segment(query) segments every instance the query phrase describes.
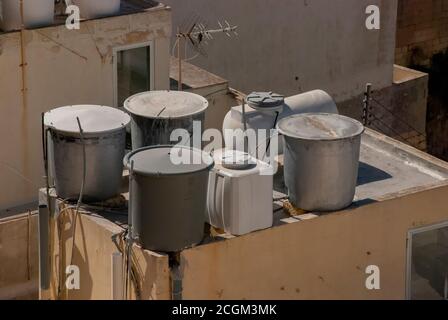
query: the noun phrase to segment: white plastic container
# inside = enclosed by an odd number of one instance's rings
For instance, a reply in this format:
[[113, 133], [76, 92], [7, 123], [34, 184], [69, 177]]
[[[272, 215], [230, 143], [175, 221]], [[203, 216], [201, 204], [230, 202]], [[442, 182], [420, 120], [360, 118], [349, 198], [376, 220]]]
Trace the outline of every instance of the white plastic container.
[[242, 235], [256, 231], [272, 227], [273, 223], [273, 175], [262, 175], [268, 170], [269, 165], [252, 157], [245, 153], [239, 151], [227, 150], [219, 150], [214, 153], [215, 166], [210, 173], [208, 192], [207, 210], [208, 214], [207, 221], [213, 226], [224, 230], [228, 233], [234, 235]]
[[[54, 12], [55, 8], [54, 4], [54, 0], [23, 0], [23, 4], [24, 24], [26, 28], [32, 28], [50, 25], [54, 22]], [[20, 0], [0, 0], [0, 29], [7, 31], [17, 30], [21, 29], [22, 23], [20, 12]]]
[[119, 0], [71, 0], [72, 4], [78, 6], [80, 10], [80, 14], [82, 18], [87, 19], [91, 19], [101, 17], [108, 16], [116, 14], [120, 11], [120, 7], [121, 1]]
[[[256, 108], [248, 102], [245, 106], [245, 114], [243, 116], [242, 106], [233, 107], [227, 114], [223, 123], [223, 129], [226, 148], [231, 149], [244, 150], [244, 135], [237, 136], [236, 144], [234, 146], [234, 132], [244, 130], [244, 116], [246, 120], [247, 129], [260, 130], [268, 130], [264, 140], [259, 136], [257, 143], [249, 147], [249, 153], [260, 157], [258, 146], [265, 145], [270, 138], [269, 131], [276, 125], [276, 117], [278, 122], [282, 119], [292, 115], [313, 112], [322, 112], [334, 114], [339, 113], [336, 105], [331, 96], [322, 90], [314, 90], [297, 95], [285, 98], [282, 105], [272, 108], [272, 104], [276, 99], [276, 94], [270, 93], [265, 93], [267, 96], [271, 95], [275, 98], [261, 99], [258, 103], [258, 107]], [[280, 138], [279, 143], [279, 154], [283, 154], [283, 142]], [[276, 113], [279, 112], [278, 119]], [[264, 156], [264, 152], [260, 155]]]

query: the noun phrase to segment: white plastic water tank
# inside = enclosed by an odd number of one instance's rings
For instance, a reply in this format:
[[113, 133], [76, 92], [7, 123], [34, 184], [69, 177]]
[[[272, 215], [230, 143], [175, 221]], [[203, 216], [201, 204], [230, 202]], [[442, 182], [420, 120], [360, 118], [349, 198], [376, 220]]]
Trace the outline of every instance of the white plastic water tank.
[[234, 235], [243, 235], [255, 231], [272, 227], [273, 223], [273, 175], [262, 175], [268, 171], [269, 165], [248, 155], [248, 154], [238, 151], [220, 149], [214, 153], [215, 166], [210, 173], [208, 192], [207, 210], [208, 214], [207, 219], [209, 223], [213, 226], [224, 230], [228, 233]]
[[[23, 21], [26, 28], [40, 27], [53, 24], [54, 18], [54, 0], [23, 0]], [[17, 30], [21, 29], [22, 21], [20, 11], [20, 0], [0, 0], [0, 29], [6, 31]]]
[[[261, 129], [267, 130], [274, 129], [277, 122], [286, 117], [297, 114], [306, 113], [324, 113], [339, 114], [337, 107], [330, 95], [324, 91], [320, 90], [315, 90], [301, 94], [285, 98], [273, 93], [254, 93], [248, 96], [249, 103], [245, 105], [245, 113], [244, 115], [242, 106], [233, 107], [227, 114], [223, 123], [223, 129], [226, 147], [229, 149], [236, 149], [242, 151], [247, 151], [252, 155], [259, 156], [259, 150], [254, 150], [259, 146], [268, 143], [258, 140], [256, 146], [251, 146], [247, 149], [244, 148], [244, 142], [241, 134], [237, 139], [235, 145], [232, 133], [236, 130], [244, 130], [244, 117], [246, 120], [247, 129], [252, 129], [256, 130]], [[283, 144], [281, 139], [279, 139], [279, 154], [283, 154]], [[266, 133], [265, 140], [269, 140], [270, 136]], [[254, 95], [256, 99], [251, 99]], [[255, 100], [256, 105], [252, 104]]]
[[79, 7], [81, 17], [86, 19], [90, 19], [112, 15], [116, 14], [120, 11], [120, 7], [121, 1], [119, 0], [70, 0], [73, 4]]

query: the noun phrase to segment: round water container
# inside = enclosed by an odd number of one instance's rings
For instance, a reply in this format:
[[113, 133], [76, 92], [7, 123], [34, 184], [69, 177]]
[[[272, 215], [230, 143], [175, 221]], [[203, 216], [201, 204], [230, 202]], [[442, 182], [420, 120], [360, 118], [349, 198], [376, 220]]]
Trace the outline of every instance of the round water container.
[[127, 155], [124, 160], [126, 167], [130, 169], [133, 161], [132, 195], [130, 194], [132, 220], [135, 234], [144, 248], [151, 250], [167, 252], [176, 252], [201, 242], [203, 238], [206, 209], [209, 172], [214, 165], [213, 159], [206, 153], [199, 150], [181, 146], [154, 146], [136, 150]]
[[[55, 8], [54, 4], [54, 0], [23, 0], [23, 20], [25, 28], [31, 28], [40, 27], [53, 24], [54, 20], [54, 12]], [[0, 3], [0, 29], [5, 31], [18, 30], [22, 28], [22, 21], [20, 11], [20, 0], [2, 0]]]
[[361, 135], [364, 131], [363, 125], [354, 119], [340, 115], [323, 113], [310, 113], [291, 116], [281, 120], [278, 125], [279, 132], [284, 136], [285, 149], [284, 156], [284, 171], [285, 183], [288, 189], [291, 203], [297, 207], [309, 211], [334, 211], [342, 209], [350, 205], [354, 198], [359, 166]]
[[119, 0], [72, 0], [73, 4], [79, 7], [80, 11], [81, 17], [87, 19], [91, 19], [96, 18], [113, 15], [119, 13], [121, 1]]
[[208, 107], [208, 101], [204, 98], [196, 94], [186, 92], [174, 91], [151, 91], [134, 95], [124, 102], [124, 108], [131, 114], [132, 120], [131, 124], [132, 140], [133, 149], [156, 145], [173, 145], [178, 143], [178, 140], [172, 142], [171, 137], [172, 132], [177, 129], [184, 129], [189, 138], [193, 136], [193, 122], [196, 121], [200, 123], [201, 130], [197, 133], [202, 136], [205, 118], [205, 113]]
[[[261, 159], [266, 155], [264, 150], [258, 148], [259, 146], [268, 145], [271, 137], [270, 129], [274, 129], [277, 121], [295, 114], [308, 113], [313, 112], [338, 114], [337, 106], [329, 94], [321, 90], [314, 90], [297, 95], [285, 98], [281, 95], [270, 92], [254, 92], [247, 97], [244, 115], [241, 106], [234, 107], [226, 116], [223, 123], [223, 129], [226, 147], [230, 149], [236, 149], [242, 151], [249, 151], [249, 153]], [[246, 122], [247, 129], [256, 131], [258, 137], [255, 145], [249, 145], [248, 149], [244, 147], [244, 135], [237, 135], [235, 144], [235, 133], [244, 131], [244, 118]], [[283, 154], [283, 143], [279, 141], [279, 154]], [[265, 134], [264, 133], [258, 130], [264, 130]]]
[[[130, 117], [125, 113], [115, 108], [91, 105], [77, 105], [58, 108], [46, 113], [44, 118], [45, 126], [50, 130], [49, 153], [49, 164], [55, 183], [58, 196], [64, 199], [77, 199], [80, 192], [84, 169], [83, 145], [86, 149], [86, 175], [83, 200], [88, 201], [99, 201], [106, 200], [120, 193], [122, 180], [123, 166], [122, 160], [125, 153], [126, 126], [130, 121]], [[83, 132], [84, 142], [82, 141], [78, 126], [77, 117], [79, 118]]]

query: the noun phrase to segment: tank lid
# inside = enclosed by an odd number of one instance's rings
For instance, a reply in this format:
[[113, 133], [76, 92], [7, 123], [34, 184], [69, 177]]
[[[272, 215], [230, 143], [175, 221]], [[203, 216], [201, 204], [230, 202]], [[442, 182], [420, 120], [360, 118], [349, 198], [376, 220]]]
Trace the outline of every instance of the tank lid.
[[214, 159], [216, 163], [227, 169], [236, 170], [244, 170], [249, 168], [253, 168], [254, 165], [257, 165], [257, 161], [247, 153], [241, 151], [226, 149], [217, 150], [214, 154]]
[[208, 107], [208, 101], [201, 96], [192, 93], [180, 91], [150, 91], [137, 94], [128, 98], [124, 103], [124, 108], [132, 114], [148, 118], [166, 119], [173, 118], [181, 118], [198, 114], [204, 112]]
[[87, 134], [98, 133], [103, 133], [117, 130], [129, 124], [130, 118], [128, 114], [115, 108], [95, 105], [75, 105], [71, 106], [67, 106], [54, 109], [45, 113], [44, 120], [45, 126], [52, 128], [58, 131], [75, 134], [79, 133], [79, 129], [76, 117], [79, 118], [83, 131]]
[[298, 114], [282, 119], [277, 126], [281, 134], [289, 137], [308, 140], [338, 140], [358, 136], [364, 132], [364, 126], [357, 120], [342, 115], [323, 113], [307, 113], [303, 114]]
[[253, 92], [247, 96], [246, 101], [249, 105], [255, 109], [262, 110], [268, 110], [277, 109], [282, 106], [283, 106], [284, 102], [284, 96], [276, 93], [270, 92]]
[[209, 154], [200, 150], [188, 147], [178, 146], [152, 146], [139, 149], [132, 152], [127, 155], [124, 160], [125, 166], [130, 169], [132, 160], [134, 163], [134, 172], [144, 175], [159, 176], [179, 175], [192, 173], [209, 170], [214, 166], [214, 160]]

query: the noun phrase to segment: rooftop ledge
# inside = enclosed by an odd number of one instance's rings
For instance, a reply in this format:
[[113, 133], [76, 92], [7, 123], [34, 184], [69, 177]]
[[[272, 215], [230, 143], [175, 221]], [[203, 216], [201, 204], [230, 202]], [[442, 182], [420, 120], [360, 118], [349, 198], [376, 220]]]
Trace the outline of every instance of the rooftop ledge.
[[427, 75], [429, 74], [423, 72], [397, 65], [394, 65], [393, 74], [393, 83], [395, 84], [399, 84], [414, 80], [420, 78], [429, 76]]
[[[135, 14], [143, 12], [151, 11], [169, 8], [169, 7], [157, 1], [151, 0], [121, 0], [121, 4], [120, 11], [114, 15], [101, 17], [93, 19], [81, 19], [81, 22], [91, 20], [107, 19], [108, 18], [119, 16]], [[55, 14], [54, 23], [50, 25], [34, 28], [28, 30], [38, 29], [55, 26], [64, 25], [68, 15], [62, 14]], [[19, 30], [10, 31], [6, 32], [0, 29], [0, 34], [5, 33], [18, 32]]]

